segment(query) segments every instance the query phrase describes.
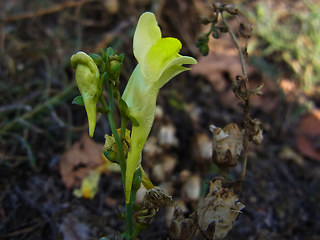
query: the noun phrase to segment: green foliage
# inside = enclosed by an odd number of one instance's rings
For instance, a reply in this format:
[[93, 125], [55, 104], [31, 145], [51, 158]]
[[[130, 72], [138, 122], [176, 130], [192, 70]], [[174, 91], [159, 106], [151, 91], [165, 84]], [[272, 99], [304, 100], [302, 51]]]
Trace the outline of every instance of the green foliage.
[[205, 35], [201, 35], [198, 39], [195, 44], [199, 49], [201, 53], [203, 56], [207, 56], [209, 52], [208, 41], [209, 43], [209, 35], [207, 34], [203, 34]]
[[269, 8], [266, 3], [260, 1], [257, 5], [254, 12], [248, 13], [249, 18], [255, 23], [255, 33], [260, 39], [253, 44], [254, 50], [258, 50], [260, 55], [270, 58], [277, 63], [285, 63], [292, 71], [305, 91], [311, 90], [314, 85], [319, 83], [320, 69], [320, 20], [320, 5], [309, 1], [304, 1], [305, 9], [295, 8], [291, 11], [283, 12], [283, 8], [275, 9]]
[[73, 99], [72, 104], [79, 105], [80, 106], [84, 106], [83, 98], [80, 94], [80, 96], [77, 96]]

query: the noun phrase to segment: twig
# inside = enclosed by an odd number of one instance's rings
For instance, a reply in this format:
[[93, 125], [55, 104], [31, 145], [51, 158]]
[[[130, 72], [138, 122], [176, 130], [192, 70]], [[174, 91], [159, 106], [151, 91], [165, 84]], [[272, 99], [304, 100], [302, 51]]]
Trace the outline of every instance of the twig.
[[249, 139], [249, 135], [248, 126], [250, 119], [249, 113], [250, 111], [250, 105], [248, 87], [249, 89], [248, 78], [246, 68], [246, 59], [243, 53], [243, 50], [238, 40], [234, 34], [224, 16], [222, 11], [220, 11], [221, 18], [224, 24], [227, 28], [228, 32], [236, 47], [237, 48], [240, 59], [241, 66], [242, 70], [242, 75], [245, 86], [245, 94], [246, 98], [244, 100], [244, 138], [243, 142], [244, 148], [242, 171], [241, 173], [240, 180], [242, 183], [245, 178], [247, 162], [248, 157]]
[[238, 40], [232, 31], [228, 23], [223, 15], [223, 12], [220, 12], [221, 16], [221, 18], [224, 24], [227, 28], [229, 34], [237, 48], [239, 55], [241, 63], [241, 65], [243, 76], [245, 76], [247, 80], [246, 64], [246, 60], [243, 54], [243, 50]]
[[30, 111], [32, 109], [30, 105], [20, 104], [9, 104], [11, 105], [7, 105], [0, 107], [0, 113], [13, 110], [17, 110], [21, 109], [25, 111]]
[[14, 231], [6, 234], [2, 237], [6, 238], [15, 237], [19, 235], [31, 232], [34, 232], [37, 228], [42, 227], [40, 226], [44, 224], [43, 223], [39, 223], [33, 226], [27, 227], [20, 229]]
[[53, 6], [46, 8], [37, 10], [37, 11], [32, 12], [28, 12], [11, 16], [7, 16], [2, 19], [3, 22], [12, 22], [19, 21], [31, 18], [38, 17], [39, 17], [61, 11], [67, 8], [71, 8], [80, 6], [88, 2], [92, 2], [97, 0], [83, 0], [81, 1], [72, 1], [64, 2], [60, 4], [57, 4]]

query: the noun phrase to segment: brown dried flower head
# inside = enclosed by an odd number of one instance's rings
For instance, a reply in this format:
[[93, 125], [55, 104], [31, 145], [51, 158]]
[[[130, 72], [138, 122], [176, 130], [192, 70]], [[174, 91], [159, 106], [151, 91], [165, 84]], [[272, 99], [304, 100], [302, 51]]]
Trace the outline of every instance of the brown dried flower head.
[[213, 162], [223, 169], [235, 166], [237, 164], [237, 160], [243, 149], [243, 134], [235, 123], [230, 123], [223, 129], [211, 125], [210, 128], [213, 133], [213, 140], [212, 144], [213, 150], [212, 159], [213, 157]]
[[258, 145], [262, 143], [263, 139], [263, 134], [262, 125], [261, 121], [257, 119], [252, 119], [250, 123], [250, 140], [251, 140], [256, 144]]
[[197, 223], [199, 228], [206, 238], [214, 240], [223, 239], [228, 233], [231, 229], [236, 218], [241, 211], [245, 206], [244, 204], [238, 201], [238, 197], [232, 190], [227, 188], [223, 188], [221, 180], [217, 180], [210, 183], [210, 188], [209, 192], [206, 197], [200, 200], [198, 208], [196, 212]]
[[190, 240], [194, 239], [194, 236], [197, 230], [197, 226], [195, 223], [193, 218], [185, 217], [183, 212], [181, 209], [177, 208], [178, 209], [175, 209], [172, 221], [170, 228], [170, 239], [173, 240]]
[[143, 201], [144, 207], [147, 209], [154, 209], [158, 210], [160, 207], [164, 207], [169, 206], [174, 204], [174, 201], [173, 201], [171, 196], [167, 195], [160, 187], [155, 186], [155, 187], [147, 191]]

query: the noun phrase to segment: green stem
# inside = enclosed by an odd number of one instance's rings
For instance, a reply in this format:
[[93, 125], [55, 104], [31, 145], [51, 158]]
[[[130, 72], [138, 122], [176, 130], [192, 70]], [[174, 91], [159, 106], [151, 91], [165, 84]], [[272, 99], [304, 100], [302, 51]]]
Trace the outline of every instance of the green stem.
[[132, 235], [132, 239], [137, 239], [138, 234], [139, 234], [142, 229], [138, 224], [137, 225], [134, 230]]
[[131, 192], [130, 198], [130, 202], [127, 204], [126, 205], [126, 240], [130, 240], [131, 238], [132, 230], [132, 226], [133, 208], [133, 204], [135, 203], [136, 193], [137, 192]]
[[[126, 167], [126, 163], [124, 159], [124, 154], [122, 146], [122, 142], [120, 140], [114, 121], [112, 113], [112, 111], [111, 110], [108, 114], [108, 118], [111, 130], [112, 130], [115, 140], [117, 146], [118, 152], [119, 163], [121, 170], [123, 185], [123, 189], [125, 189], [125, 179]], [[133, 206], [130, 199], [130, 204], [126, 204], [125, 221], [126, 224], [125, 235], [126, 240], [130, 240], [131, 238], [132, 221], [133, 213]]]
[[106, 78], [107, 90], [108, 88], [109, 102], [109, 109], [108, 107], [102, 95], [101, 94], [100, 101], [103, 107], [104, 108], [109, 110], [108, 113], [108, 118], [111, 130], [115, 140], [118, 151], [117, 150], [119, 160], [119, 164], [121, 168], [121, 170], [125, 172], [125, 160], [123, 146], [118, 133], [113, 114], [113, 106], [114, 104], [113, 93], [112, 89], [110, 85], [110, 81], [107, 79]]
[[121, 123], [120, 138], [122, 142], [125, 138], [125, 135], [127, 124], [128, 119], [124, 116], [121, 116]]
[[[113, 107], [114, 103], [113, 90], [110, 83], [109, 79], [105, 79], [105, 81], [107, 85], [109, 100], [109, 105], [108, 118], [111, 130], [113, 134], [116, 144], [118, 151], [117, 150], [119, 161], [119, 163], [121, 170], [123, 185], [124, 190], [125, 188], [125, 183], [126, 163], [124, 153], [124, 151], [122, 141], [124, 139], [127, 122], [126, 118], [122, 116], [120, 135], [119, 137], [119, 135], [116, 126], [113, 115]], [[125, 221], [126, 225], [125, 236], [126, 240], [130, 240], [131, 239], [133, 212], [133, 205], [135, 201], [136, 194], [131, 192], [131, 196], [129, 204], [126, 204]], [[105, 108], [106, 110], [107, 106], [107, 105], [103, 97], [104, 96], [101, 96], [100, 101], [104, 109]]]

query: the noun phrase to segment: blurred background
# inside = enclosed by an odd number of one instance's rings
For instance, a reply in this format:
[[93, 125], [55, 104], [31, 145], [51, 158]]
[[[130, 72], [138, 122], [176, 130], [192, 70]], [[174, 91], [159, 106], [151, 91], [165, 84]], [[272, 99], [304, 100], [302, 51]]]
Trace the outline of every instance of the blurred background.
[[[153, 182], [161, 187], [177, 201], [186, 214], [194, 210], [200, 197], [206, 196], [209, 180], [221, 175], [219, 169], [211, 162], [212, 134], [208, 128], [212, 124], [222, 128], [229, 123], [234, 122], [242, 126], [242, 109], [232, 90], [232, 79], [242, 74], [237, 51], [228, 35], [222, 35], [220, 39], [209, 39], [210, 54], [203, 58], [195, 45], [198, 36], [208, 30], [208, 26], [200, 25], [199, 17], [212, 15], [212, 2], [208, 0], [84, 0], [77, 1], [45, 0], [9, 0], [0, 3], [0, 239], [96, 239], [103, 236], [111, 237], [124, 230], [124, 221], [119, 218], [119, 213], [125, 209], [120, 174], [107, 165], [99, 181], [98, 191], [92, 199], [77, 197], [73, 192], [90, 173], [104, 162], [101, 152], [105, 133], [110, 133], [107, 118], [99, 115], [94, 138], [89, 140], [87, 119], [84, 108], [71, 104], [73, 98], [79, 94], [75, 84], [74, 73], [69, 61], [72, 54], [80, 50], [95, 53], [110, 46], [125, 54], [124, 64], [121, 79], [122, 90], [136, 64], [132, 51], [132, 39], [138, 18], [145, 10], [154, 12], [165, 37], [170, 36], [180, 39], [183, 46], [180, 54], [194, 56], [198, 61], [191, 71], [180, 74], [162, 88], [159, 95], [155, 123], [144, 151], [143, 166]], [[247, 175], [239, 198], [246, 206], [226, 239], [278, 239], [311, 240], [320, 239], [320, 103], [320, 2], [316, 0], [287, 0], [281, 1], [269, 0], [241, 1], [220, 1], [234, 4], [253, 25], [253, 33], [248, 46], [249, 60], [248, 71], [251, 88], [264, 83], [263, 96], [252, 99], [251, 117], [262, 120], [264, 131], [264, 141], [260, 146], [250, 145]], [[161, 209], [150, 228], [139, 234], [140, 239], [166, 239], [173, 208]], [[241, 162], [227, 175], [231, 180], [239, 177], [241, 170]], [[230, 23], [235, 29], [239, 24], [237, 19], [230, 18]], [[141, 202], [143, 190], [137, 199]]]

